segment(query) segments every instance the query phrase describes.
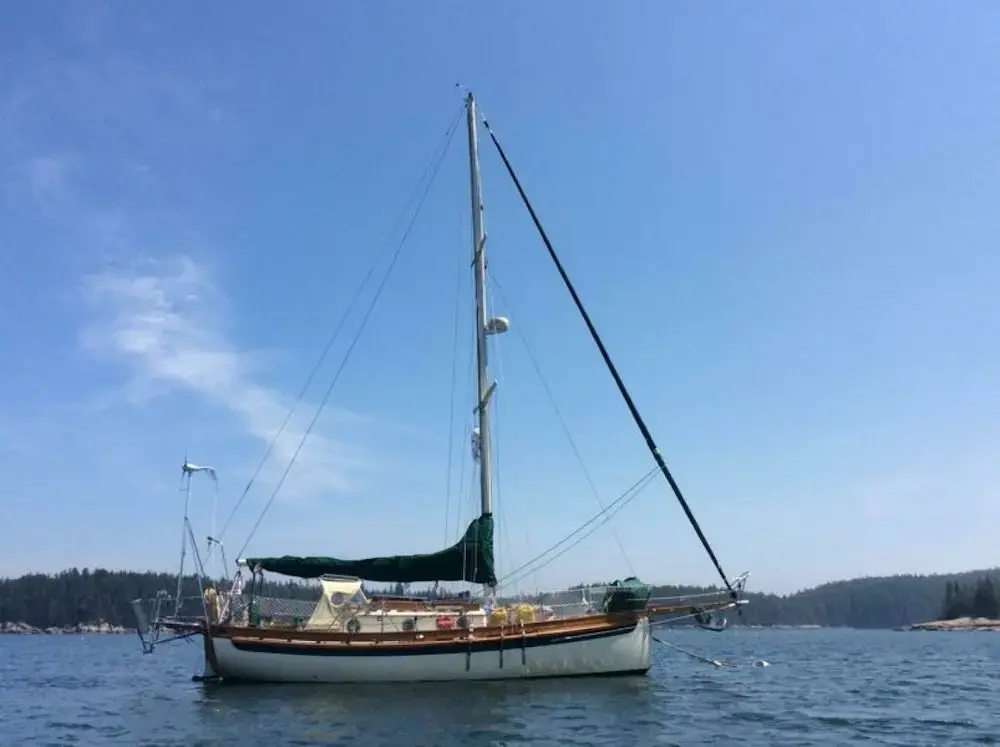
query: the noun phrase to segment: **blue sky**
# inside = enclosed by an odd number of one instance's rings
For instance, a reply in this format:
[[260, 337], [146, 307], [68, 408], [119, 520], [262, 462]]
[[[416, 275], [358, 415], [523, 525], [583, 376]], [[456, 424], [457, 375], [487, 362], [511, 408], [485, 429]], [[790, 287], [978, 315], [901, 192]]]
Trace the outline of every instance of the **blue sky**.
[[[165, 4], [32, 2], [0, 7], [0, 344], [0, 457], [6, 482], [0, 504], [0, 576], [81, 566], [171, 568], [179, 547], [179, 466], [184, 455], [219, 469], [219, 523], [235, 503], [460, 105], [456, 81], [475, 89], [650, 427], [730, 576], [749, 568], [753, 587], [783, 591], [854, 575], [952, 570], [997, 565], [1000, 340], [996, 197], [1000, 189], [998, 8], [985, 3], [817, 4], [572, 3], [431, 3]], [[355, 556], [439, 549], [475, 511], [467, 460], [471, 416], [469, 225], [464, 131], [460, 130], [374, 313], [310, 439], [248, 551]], [[488, 141], [483, 143], [483, 185], [496, 311], [508, 316], [533, 353], [603, 501], [609, 502], [651, 467], [650, 458]], [[512, 330], [495, 352], [501, 569], [509, 570], [562, 537], [597, 511], [597, 503], [519, 337]], [[652, 582], [713, 582], [714, 572], [663, 480], [656, 480], [613, 523], [524, 583], [546, 587], [637, 572]], [[286, 465], [351, 337], [343, 335], [224, 538], [231, 554], [240, 547]], [[449, 450], [455, 305], [462, 310], [454, 432]], [[206, 534], [214, 488], [200, 481], [194, 499], [199, 536]]]

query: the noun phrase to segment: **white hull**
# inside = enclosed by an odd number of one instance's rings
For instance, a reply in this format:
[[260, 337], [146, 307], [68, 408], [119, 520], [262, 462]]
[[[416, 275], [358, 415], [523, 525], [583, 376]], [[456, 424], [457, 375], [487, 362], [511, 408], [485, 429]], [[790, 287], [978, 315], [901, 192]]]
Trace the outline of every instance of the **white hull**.
[[215, 666], [206, 669], [224, 680], [300, 683], [342, 683], [486, 680], [644, 673], [650, 666], [650, 631], [648, 618], [642, 618], [635, 627], [594, 634], [570, 634], [523, 647], [516, 635], [506, 639], [502, 650], [450, 650], [440, 653], [347, 653], [341, 650], [318, 653], [266, 650], [267, 644], [253, 645], [235, 644], [228, 638], [213, 636], [210, 644], [214, 650]]

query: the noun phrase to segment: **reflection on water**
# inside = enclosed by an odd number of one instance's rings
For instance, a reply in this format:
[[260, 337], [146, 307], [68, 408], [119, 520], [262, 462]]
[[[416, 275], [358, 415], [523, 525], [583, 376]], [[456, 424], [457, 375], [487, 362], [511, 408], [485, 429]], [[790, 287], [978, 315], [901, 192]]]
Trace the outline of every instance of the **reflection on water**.
[[249, 713], [270, 714], [267, 720], [280, 723], [294, 720], [296, 739], [326, 743], [394, 744], [406, 734], [406, 743], [436, 745], [502, 743], [506, 740], [552, 740], [571, 745], [581, 740], [580, 728], [588, 732], [630, 734], [635, 738], [644, 725], [655, 727], [659, 724], [656, 680], [646, 677], [463, 683], [331, 685], [202, 685], [197, 718], [203, 731], [233, 733]]

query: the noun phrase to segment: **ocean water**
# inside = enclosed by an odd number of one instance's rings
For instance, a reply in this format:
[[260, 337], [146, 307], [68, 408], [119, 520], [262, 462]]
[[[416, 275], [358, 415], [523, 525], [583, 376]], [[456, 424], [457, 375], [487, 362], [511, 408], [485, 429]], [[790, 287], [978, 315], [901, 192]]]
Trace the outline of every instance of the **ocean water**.
[[[337, 686], [205, 685], [190, 681], [200, 670], [200, 646], [180, 641], [143, 656], [133, 636], [0, 637], [0, 745], [337, 745], [450, 747], [460, 745], [861, 745], [955, 745], [1000, 744], [1000, 634], [822, 630], [735, 630], [719, 634], [693, 630], [661, 631], [660, 636], [670, 643], [740, 665], [718, 669], [669, 648], [657, 645], [652, 671], [645, 677], [467, 684]], [[770, 662], [770, 667], [751, 666], [758, 658]]]

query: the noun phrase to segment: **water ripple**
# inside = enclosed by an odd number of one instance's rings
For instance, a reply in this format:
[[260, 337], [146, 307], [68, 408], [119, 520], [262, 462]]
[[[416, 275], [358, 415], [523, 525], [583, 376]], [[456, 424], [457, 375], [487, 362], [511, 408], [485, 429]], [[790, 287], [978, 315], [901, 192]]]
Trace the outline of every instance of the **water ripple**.
[[581, 746], [636, 744], [669, 745], [883, 745], [1000, 744], [1000, 712], [994, 706], [1000, 681], [1000, 636], [993, 634], [910, 634], [883, 632], [733, 630], [721, 637], [686, 631], [665, 632], [683, 646], [742, 663], [766, 658], [773, 666], [716, 669], [659, 649], [650, 676], [624, 679], [421, 685], [211, 687], [190, 682], [190, 674], [199, 671], [200, 648], [184, 644], [165, 647], [152, 656], [141, 656], [133, 639], [124, 637], [0, 637], [0, 700], [4, 745], [196, 745], [280, 743], [290, 745], [406, 745], [435, 747], [540, 745]]

